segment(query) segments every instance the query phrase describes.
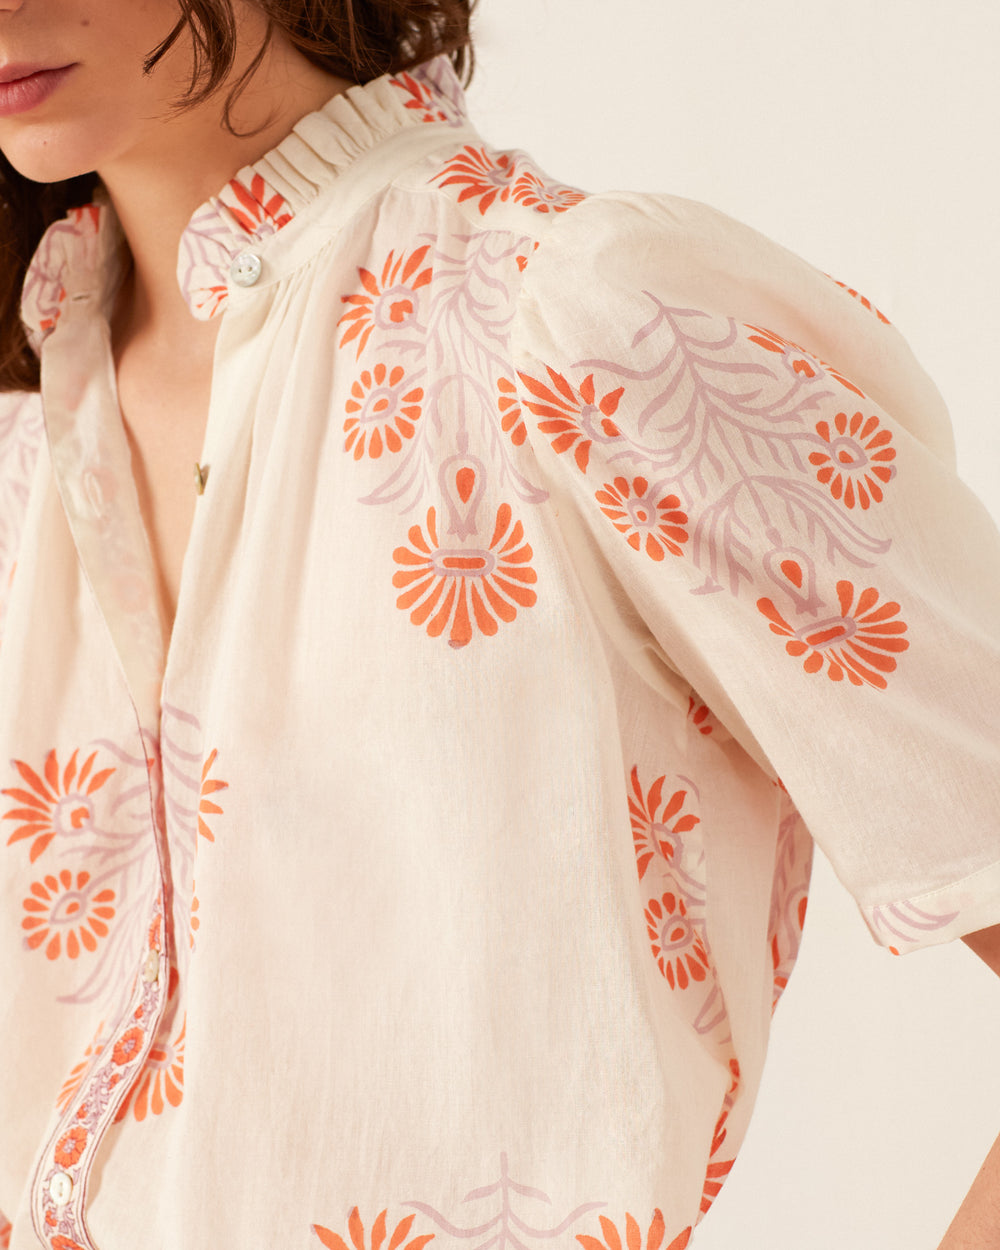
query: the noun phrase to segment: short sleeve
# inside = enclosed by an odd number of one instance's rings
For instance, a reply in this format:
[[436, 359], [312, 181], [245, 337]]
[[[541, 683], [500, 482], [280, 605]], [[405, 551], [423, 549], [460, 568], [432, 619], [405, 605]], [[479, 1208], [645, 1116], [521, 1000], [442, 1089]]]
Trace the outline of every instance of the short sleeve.
[[570, 553], [596, 611], [624, 651], [648, 650], [690, 682], [747, 751], [785, 787], [879, 941], [898, 953], [1000, 922], [1000, 538], [985, 508], [956, 475], [949, 422], [941, 397], [896, 330], [868, 300], [754, 231], [702, 205], [674, 198], [616, 193], [591, 197], [555, 223], [527, 265], [515, 330], [515, 350], [526, 423]]

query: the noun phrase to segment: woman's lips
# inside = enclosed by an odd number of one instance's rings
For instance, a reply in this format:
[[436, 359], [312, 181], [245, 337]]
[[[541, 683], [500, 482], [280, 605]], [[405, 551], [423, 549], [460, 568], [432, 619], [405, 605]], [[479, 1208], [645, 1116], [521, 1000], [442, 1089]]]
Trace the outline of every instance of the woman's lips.
[[[0, 117], [16, 115], [30, 110], [36, 107], [49, 97], [60, 85], [73, 69], [73, 64], [59, 68], [30, 71], [23, 76], [7, 81], [0, 81]], [[12, 66], [6, 71], [0, 71], [0, 78], [5, 78], [12, 69], [16, 73], [18, 67]]]

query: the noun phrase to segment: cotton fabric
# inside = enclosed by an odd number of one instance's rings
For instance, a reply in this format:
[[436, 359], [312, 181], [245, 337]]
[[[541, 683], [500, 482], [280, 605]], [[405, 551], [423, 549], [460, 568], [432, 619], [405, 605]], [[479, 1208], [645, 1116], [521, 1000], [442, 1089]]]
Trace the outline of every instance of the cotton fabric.
[[124, 265], [120, 233], [106, 202], [75, 211], [46, 234], [25, 284], [24, 317], [42, 359], [42, 392], [0, 401], [0, 820], [0, 1227], [12, 1250], [215, 1250], [222, 1245], [410, 1250], [503, 1245], [681, 1250], [733, 1166], [759, 1083], [772, 1013], [794, 965], [804, 921], [813, 838], [825, 849], [876, 939], [898, 954], [1000, 922], [999, 539], [985, 511], [956, 477], [944, 404], [899, 335], [864, 297], [719, 212], [672, 196], [582, 192], [549, 179], [523, 152], [495, 152], [473, 129], [447, 59], [335, 97], [195, 214], [180, 245], [178, 277], [195, 317], [221, 319], [199, 497], [172, 636], [164, 640], [114, 381], [107, 319]]

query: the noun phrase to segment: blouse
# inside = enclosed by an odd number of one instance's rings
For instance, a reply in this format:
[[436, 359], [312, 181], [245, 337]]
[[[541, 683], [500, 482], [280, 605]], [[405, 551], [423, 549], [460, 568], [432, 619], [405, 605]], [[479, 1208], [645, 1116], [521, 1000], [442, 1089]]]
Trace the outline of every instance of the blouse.
[[0, 1238], [12, 1250], [319, 1250], [682, 1250], [733, 1166], [758, 1088], [771, 1019], [801, 943], [814, 838], [854, 896], [875, 940], [897, 954], [1000, 922], [1000, 540], [985, 510], [956, 477], [943, 402], [897, 332], [866, 298], [716, 210], [668, 195], [583, 192], [550, 179], [521, 151], [495, 151], [473, 130], [448, 59], [336, 96], [195, 213], [180, 242], [178, 280], [194, 317], [221, 319], [195, 515], [171, 638], [162, 637], [152, 565], [115, 392], [107, 316], [123, 269], [123, 238], [106, 201], [75, 210], [47, 231], [25, 281], [22, 315], [41, 357], [42, 393], [0, 396]]

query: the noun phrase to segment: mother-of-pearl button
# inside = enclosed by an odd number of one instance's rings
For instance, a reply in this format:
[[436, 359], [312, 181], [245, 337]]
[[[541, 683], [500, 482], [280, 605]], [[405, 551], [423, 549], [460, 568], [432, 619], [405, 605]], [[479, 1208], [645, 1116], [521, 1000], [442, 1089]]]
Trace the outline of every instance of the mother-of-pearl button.
[[150, 950], [146, 957], [143, 969], [143, 978], [146, 983], [153, 983], [158, 980], [160, 968], [160, 955], [158, 951], [154, 950]]
[[67, 1173], [59, 1171], [50, 1178], [49, 1192], [53, 1202], [60, 1206], [68, 1203], [73, 1191], [73, 1180]]
[[230, 277], [235, 284], [242, 287], [250, 287], [256, 284], [262, 273], [262, 262], [259, 255], [245, 251], [238, 254], [233, 260], [230, 267]]

